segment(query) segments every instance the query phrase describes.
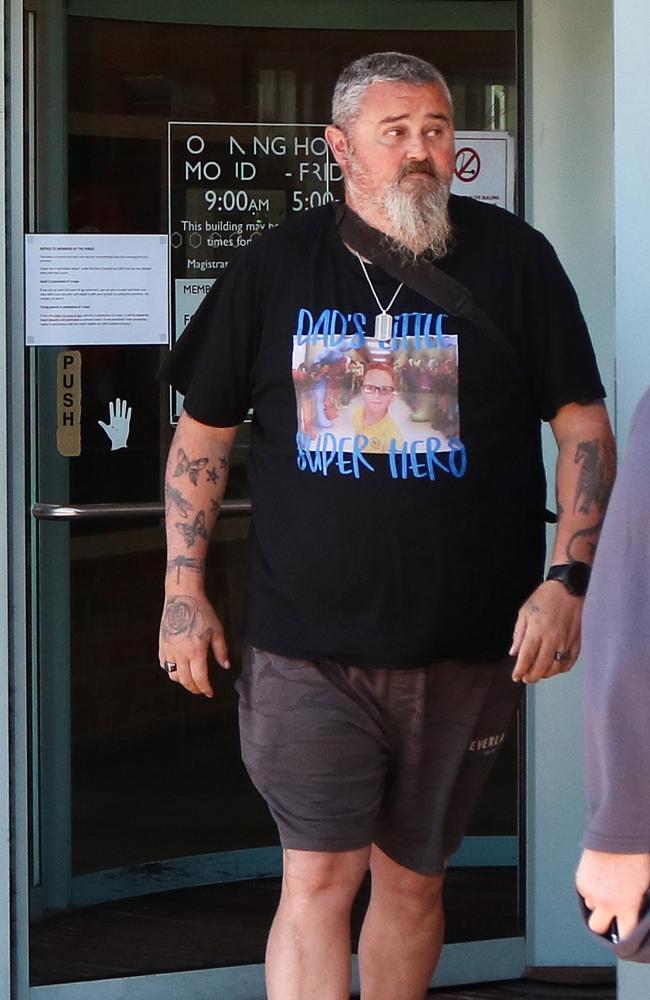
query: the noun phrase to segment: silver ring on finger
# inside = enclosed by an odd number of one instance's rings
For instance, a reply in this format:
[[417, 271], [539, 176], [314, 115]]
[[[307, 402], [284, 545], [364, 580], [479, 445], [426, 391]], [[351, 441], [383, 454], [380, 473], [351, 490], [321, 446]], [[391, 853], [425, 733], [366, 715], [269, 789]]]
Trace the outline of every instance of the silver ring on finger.
[[571, 651], [555, 651], [554, 656], [554, 660], [558, 662], [568, 662], [571, 658]]
[[162, 665], [164, 671], [169, 675], [177, 671], [177, 665], [175, 662], [165, 660]]

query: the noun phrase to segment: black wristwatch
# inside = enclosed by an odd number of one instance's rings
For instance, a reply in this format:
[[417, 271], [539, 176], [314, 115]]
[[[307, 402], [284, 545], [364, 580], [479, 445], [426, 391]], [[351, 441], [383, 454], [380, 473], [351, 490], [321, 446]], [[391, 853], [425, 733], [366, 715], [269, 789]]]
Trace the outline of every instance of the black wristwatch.
[[572, 595], [581, 597], [585, 595], [589, 583], [591, 572], [591, 567], [587, 564], [577, 560], [564, 564], [560, 564], [552, 565], [549, 569], [546, 578], [547, 581], [554, 580], [561, 582]]

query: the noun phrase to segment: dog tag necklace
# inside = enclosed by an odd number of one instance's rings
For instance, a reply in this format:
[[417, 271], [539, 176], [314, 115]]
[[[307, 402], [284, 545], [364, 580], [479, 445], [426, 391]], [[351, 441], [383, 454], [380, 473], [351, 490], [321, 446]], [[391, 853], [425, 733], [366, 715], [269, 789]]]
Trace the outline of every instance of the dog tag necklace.
[[371, 280], [362, 257], [355, 251], [380, 312], [375, 318], [374, 327], [374, 335], [377, 340], [383, 341], [387, 341], [391, 339], [393, 319], [389, 312], [403, 286], [403, 282], [400, 283], [391, 300], [388, 305], [384, 308], [381, 303]]

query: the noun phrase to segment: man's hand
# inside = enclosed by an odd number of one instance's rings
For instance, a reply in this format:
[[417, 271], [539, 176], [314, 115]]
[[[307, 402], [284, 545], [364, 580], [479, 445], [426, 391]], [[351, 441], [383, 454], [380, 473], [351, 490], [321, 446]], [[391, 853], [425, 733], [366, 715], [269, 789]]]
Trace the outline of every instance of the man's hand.
[[592, 911], [589, 921], [589, 928], [599, 934], [605, 934], [614, 918], [617, 922], [619, 938], [624, 939], [633, 931], [638, 921], [643, 898], [650, 884], [650, 854], [614, 854], [584, 849], [576, 876], [576, 886], [587, 906]]
[[162, 668], [166, 663], [176, 664], [176, 669], [168, 673], [170, 679], [180, 684], [193, 694], [202, 694], [211, 699], [214, 693], [210, 682], [208, 670], [208, 649], [211, 648], [216, 661], [226, 669], [230, 668], [226, 643], [221, 623], [213, 608], [201, 591], [186, 594], [172, 593], [166, 597], [160, 628], [159, 659]]
[[521, 609], [516, 622], [510, 654], [517, 657], [512, 680], [532, 684], [542, 679], [566, 672], [574, 665], [580, 651], [580, 629], [584, 599], [570, 594], [560, 581], [547, 581], [539, 586]]

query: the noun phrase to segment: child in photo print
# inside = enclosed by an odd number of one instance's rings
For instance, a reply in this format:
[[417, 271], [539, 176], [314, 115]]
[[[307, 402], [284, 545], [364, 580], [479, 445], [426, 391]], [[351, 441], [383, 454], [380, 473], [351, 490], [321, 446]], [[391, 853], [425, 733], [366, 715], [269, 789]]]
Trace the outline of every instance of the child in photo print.
[[402, 339], [395, 350], [391, 345], [368, 341], [360, 348], [356, 337], [345, 338], [335, 346], [294, 342], [292, 370], [297, 402], [298, 430], [310, 439], [310, 448], [317, 448], [319, 436], [327, 431], [337, 439], [346, 439], [341, 450], [352, 451], [352, 438], [362, 434], [369, 440], [363, 452], [381, 454], [414, 442], [416, 451], [426, 451], [426, 439], [437, 438], [440, 442], [439, 451], [449, 450], [448, 440], [459, 436], [457, 337], [446, 335], [439, 347], [417, 347], [415, 337]]

